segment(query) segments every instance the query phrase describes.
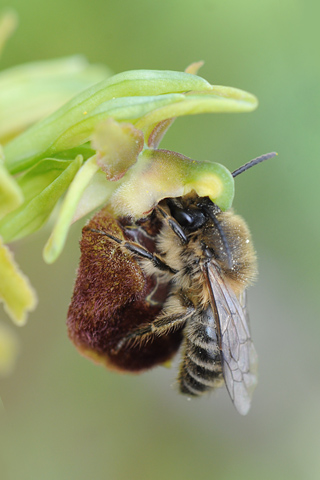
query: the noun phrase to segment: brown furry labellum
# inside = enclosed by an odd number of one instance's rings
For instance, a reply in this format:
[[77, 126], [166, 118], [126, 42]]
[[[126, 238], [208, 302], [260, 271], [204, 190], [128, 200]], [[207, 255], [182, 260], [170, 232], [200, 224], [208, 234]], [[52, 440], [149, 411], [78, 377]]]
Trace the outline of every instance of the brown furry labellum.
[[152, 252], [155, 250], [155, 239], [160, 230], [161, 224], [154, 214], [134, 224], [129, 218], [116, 218], [109, 212], [108, 208], [104, 208], [93, 217], [84, 229], [80, 244], [81, 256], [77, 277], [69, 310], [67, 323], [69, 336], [81, 354], [112, 369], [131, 372], [139, 372], [170, 360], [177, 351], [182, 340], [182, 333], [178, 330], [167, 336], [158, 337], [142, 345], [133, 345], [127, 349], [116, 352], [116, 347], [120, 339], [141, 324], [152, 322], [160, 312], [168, 291], [168, 286], [164, 282], [158, 288], [154, 278], [147, 276], [131, 253], [119, 248], [117, 244], [105, 236], [92, 232], [90, 228], [107, 232], [122, 239], [136, 241]]

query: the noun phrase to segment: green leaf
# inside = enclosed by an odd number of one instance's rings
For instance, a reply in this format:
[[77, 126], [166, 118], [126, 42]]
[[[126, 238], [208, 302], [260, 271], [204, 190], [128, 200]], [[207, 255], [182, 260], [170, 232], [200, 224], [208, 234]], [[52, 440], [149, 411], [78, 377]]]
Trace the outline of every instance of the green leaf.
[[9, 214], [0, 221], [0, 232], [5, 242], [10, 242], [16, 240], [32, 233], [38, 229], [45, 223], [61, 195], [65, 192], [82, 163], [82, 157], [78, 156], [74, 161], [64, 161], [53, 159], [47, 159], [42, 161], [18, 179], [18, 183], [24, 196], [24, 203], [17, 209]]
[[0, 301], [4, 302], [4, 308], [13, 321], [18, 325], [24, 325], [27, 318], [27, 313], [35, 308], [37, 303], [37, 298], [35, 292], [28, 279], [20, 270], [14, 259], [12, 254], [8, 248], [2, 242], [0, 237]]

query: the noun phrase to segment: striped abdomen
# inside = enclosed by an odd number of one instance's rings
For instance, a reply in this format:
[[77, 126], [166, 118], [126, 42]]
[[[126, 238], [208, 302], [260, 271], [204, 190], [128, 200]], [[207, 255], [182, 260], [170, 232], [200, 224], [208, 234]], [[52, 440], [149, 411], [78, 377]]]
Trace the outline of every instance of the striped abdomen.
[[185, 330], [185, 348], [178, 379], [180, 392], [186, 394], [193, 396], [201, 395], [207, 391], [220, 386], [223, 382], [221, 363], [221, 359], [216, 330], [215, 325], [215, 321], [211, 307], [208, 307], [208, 309], [198, 313], [189, 320]]

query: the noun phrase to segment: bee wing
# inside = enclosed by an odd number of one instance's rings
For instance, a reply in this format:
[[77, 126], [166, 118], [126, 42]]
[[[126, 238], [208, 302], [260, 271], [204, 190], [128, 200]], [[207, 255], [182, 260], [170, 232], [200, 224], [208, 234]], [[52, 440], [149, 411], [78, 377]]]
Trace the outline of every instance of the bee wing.
[[220, 340], [220, 345], [223, 375], [228, 392], [236, 408], [240, 414], [245, 415], [248, 413], [250, 407], [252, 394], [257, 384], [257, 354], [250, 336], [245, 305], [245, 296], [241, 295], [239, 300], [231, 288], [223, 279], [213, 264], [210, 264], [208, 268], [208, 278], [213, 306], [213, 311], [216, 312], [217, 330]]
[[248, 314], [247, 305], [247, 297], [246, 290], [244, 290], [239, 296], [239, 302], [242, 309], [250, 334], [251, 332], [250, 319]]

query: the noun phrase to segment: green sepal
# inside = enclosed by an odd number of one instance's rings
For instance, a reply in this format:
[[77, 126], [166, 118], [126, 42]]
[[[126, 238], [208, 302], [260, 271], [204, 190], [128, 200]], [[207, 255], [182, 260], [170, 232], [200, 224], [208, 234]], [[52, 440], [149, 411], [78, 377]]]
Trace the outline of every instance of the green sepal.
[[79, 202], [90, 182], [99, 169], [97, 162], [96, 156], [94, 156], [85, 163], [75, 176], [62, 203], [54, 228], [44, 248], [43, 254], [44, 260], [48, 263], [53, 263], [60, 254], [64, 246], [69, 229], [77, 210]]
[[88, 141], [99, 124], [111, 118], [119, 122], [130, 122], [134, 125], [141, 117], [148, 113], [165, 105], [172, 104], [176, 104], [184, 99], [184, 95], [180, 94], [167, 94], [169, 95], [150, 96], [146, 97], [142, 96], [117, 98], [104, 102], [90, 114], [86, 112], [81, 120], [77, 123], [71, 126], [54, 141], [46, 153], [52, 155]]
[[33, 164], [35, 158], [39, 158], [49, 152], [51, 147], [64, 132], [81, 121], [88, 114], [104, 102], [120, 97], [161, 95], [169, 93], [181, 93], [186, 91], [211, 89], [210, 84], [205, 80], [195, 75], [181, 72], [148, 70], [138, 70], [120, 73], [87, 89], [75, 97], [57, 111], [22, 134], [7, 144], [5, 151], [8, 171], [15, 174]]
[[4, 217], [0, 222], [0, 234], [6, 243], [26, 236], [38, 230], [47, 220], [60, 197], [65, 192], [82, 164], [82, 157], [80, 156], [72, 161], [66, 161], [54, 159], [44, 159], [17, 180], [19, 186], [24, 197], [24, 203], [18, 208]]
[[5, 167], [3, 162], [4, 158], [1, 146], [0, 147], [0, 220], [10, 212], [16, 209], [23, 201], [23, 195], [18, 185], [13, 177], [9, 173]]
[[147, 139], [158, 123], [170, 118], [175, 117], [205, 113], [227, 113], [248, 112], [254, 110], [258, 104], [257, 98], [247, 92], [235, 88], [219, 86], [212, 86], [210, 91], [196, 92], [191, 92], [187, 94], [177, 103], [173, 104], [169, 104], [154, 110], [142, 117], [136, 122], [135, 126], [145, 132], [145, 138]]

